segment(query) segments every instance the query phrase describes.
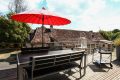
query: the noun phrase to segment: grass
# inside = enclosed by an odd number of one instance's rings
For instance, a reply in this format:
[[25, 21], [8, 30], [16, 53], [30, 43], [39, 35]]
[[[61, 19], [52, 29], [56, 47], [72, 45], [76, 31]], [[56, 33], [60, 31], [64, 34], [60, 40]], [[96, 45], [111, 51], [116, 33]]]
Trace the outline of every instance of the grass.
[[11, 55], [11, 54], [15, 54], [19, 53], [19, 50], [13, 49], [4, 49], [0, 50], [0, 60], [9, 58]]
[[10, 48], [8, 49], [0, 49], [0, 54], [3, 54], [10, 53], [18, 50], [11, 48], [13, 49]]

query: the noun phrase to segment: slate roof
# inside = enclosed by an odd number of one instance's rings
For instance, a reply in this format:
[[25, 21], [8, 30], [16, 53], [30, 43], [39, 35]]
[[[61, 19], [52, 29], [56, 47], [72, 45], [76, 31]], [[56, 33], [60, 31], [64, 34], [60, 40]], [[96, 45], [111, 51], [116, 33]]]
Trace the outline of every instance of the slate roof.
[[[96, 40], [104, 40], [104, 39], [100, 33], [99, 32], [85, 31], [79, 31], [73, 30], [59, 29], [52, 29], [52, 30], [48, 28], [45, 28], [44, 26], [44, 30], [43, 33], [44, 31], [44, 36], [43, 40], [45, 40], [43, 42], [46, 43], [50, 43], [52, 39], [53, 40], [57, 42], [64, 41], [79, 41], [77, 40], [81, 37], [85, 37], [87, 39], [88, 43], [90, 43]], [[33, 36], [31, 40], [31, 43], [34, 43], [32, 44], [37, 43], [42, 43], [42, 33], [41, 29], [42, 31], [42, 28], [37, 28], [32, 35]]]

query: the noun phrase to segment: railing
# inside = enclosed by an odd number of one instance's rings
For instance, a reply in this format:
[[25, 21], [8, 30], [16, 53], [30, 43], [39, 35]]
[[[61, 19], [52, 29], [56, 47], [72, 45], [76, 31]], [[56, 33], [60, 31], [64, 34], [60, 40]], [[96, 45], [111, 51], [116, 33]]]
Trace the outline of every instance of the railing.
[[[48, 46], [49, 47], [67, 47], [65, 48], [69, 47], [68, 48], [80, 47], [81, 45], [79, 42], [75, 41], [63, 41], [59, 42], [54, 42], [44, 43], [44, 47]], [[41, 43], [36, 43], [31, 45], [33, 46], [31, 47], [41, 47], [42, 46]], [[30, 47], [30, 44], [29, 45]]]
[[[93, 53], [91, 52], [93, 48], [94, 47], [89, 47], [89, 43], [86, 48], [85, 48], [81, 46], [81, 42], [77, 41], [60, 41], [58, 42], [54, 42], [44, 43], [44, 47], [49, 47], [53, 49], [59, 49], [63, 48], [61, 49], [72, 48], [70, 49], [75, 48], [79, 50], [84, 49], [88, 50], [87, 51], [87, 53]], [[41, 47], [42, 47], [42, 43], [33, 43], [35, 44], [29, 43], [0, 43], [0, 50], [7, 48], [8, 49], [13, 49], [18, 48], [19, 49], [23, 47], [28, 48]]]
[[[70, 48], [79, 47], [82, 45], [77, 41], [62, 41], [60, 42], [54, 42], [44, 43], [44, 47], [57, 47]], [[20, 48], [24, 47], [28, 48], [29, 47], [34, 47], [32, 48], [37, 47], [42, 47], [42, 43], [33, 43], [35, 44], [29, 43], [0, 43], [0, 49], [4, 49], [7, 48], [5, 49], [9, 48], [7, 49], [12, 48]]]

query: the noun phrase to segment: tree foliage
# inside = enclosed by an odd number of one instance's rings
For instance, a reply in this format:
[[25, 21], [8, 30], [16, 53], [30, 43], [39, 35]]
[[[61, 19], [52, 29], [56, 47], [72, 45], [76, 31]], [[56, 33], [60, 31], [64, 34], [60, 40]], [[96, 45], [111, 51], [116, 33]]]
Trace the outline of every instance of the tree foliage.
[[118, 39], [114, 40], [114, 45], [116, 46], [120, 46], [120, 38], [116, 38]]
[[119, 38], [120, 38], [120, 30], [119, 29], [115, 29], [112, 31], [105, 31], [101, 30], [99, 31], [102, 36], [107, 40], [113, 41]]
[[0, 17], [0, 35], [1, 39], [0, 37], [0, 42], [15, 43], [22, 43], [26, 41], [28, 37], [30, 31], [30, 27], [26, 24], [25, 23], [21, 23], [14, 21], [9, 18], [11, 14], [7, 14], [7, 16], [4, 16]]
[[0, 16], [0, 44], [3, 43], [23, 43], [27, 41], [29, 34], [29, 33], [31, 29], [30, 28], [28, 24], [27, 26], [27, 24], [14, 21], [11, 19], [11, 14], [12, 16], [15, 12], [15, 14], [26, 10], [27, 8], [28, 7], [24, 4], [24, 0], [12, 0], [10, 4], [9, 3], [8, 8], [10, 12], [10, 13], [7, 14], [3, 16], [4, 15]]
[[111, 32], [116, 33], [120, 32], [120, 30], [119, 29], [115, 29]]

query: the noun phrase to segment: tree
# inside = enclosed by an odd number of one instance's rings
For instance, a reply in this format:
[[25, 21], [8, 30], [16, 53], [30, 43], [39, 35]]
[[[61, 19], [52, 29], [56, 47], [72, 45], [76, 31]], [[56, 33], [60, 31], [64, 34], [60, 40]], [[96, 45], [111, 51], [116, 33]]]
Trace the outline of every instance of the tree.
[[115, 29], [112, 31], [105, 31], [101, 30], [99, 31], [102, 36], [107, 40], [113, 41], [117, 39], [118, 38], [120, 38], [120, 33], [119, 29]]
[[11, 12], [5, 15], [0, 17], [0, 42], [3, 43], [23, 43], [27, 41], [29, 34], [30, 30], [31, 30], [29, 26], [28, 24], [27, 26], [27, 24], [14, 21], [11, 19], [11, 15], [13, 15], [13, 14], [21, 12], [26, 10], [27, 8], [28, 7], [24, 4], [24, 0], [16, 0], [12, 1], [11, 3], [9, 3], [8, 7], [10, 11]]
[[24, 24], [26, 23], [21, 23], [14, 21], [13, 20], [9, 18], [11, 14], [7, 14], [7, 16], [2, 16], [0, 19], [0, 42], [3, 43], [25, 43], [27, 41], [29, 34], [30, 30], [31, 30], [29, 26], [30, 25]]
[[27, 9], [27, 5], [25, 4], [24, 0], [15, 0], [11, 2], [10, 2], [8, 6], [8, 9], [12, 12], [18, 13], [26, 10]]
[[120, 32], [120, 30], [119, 29], [115, 29], [111, 32], [115, 33]]

